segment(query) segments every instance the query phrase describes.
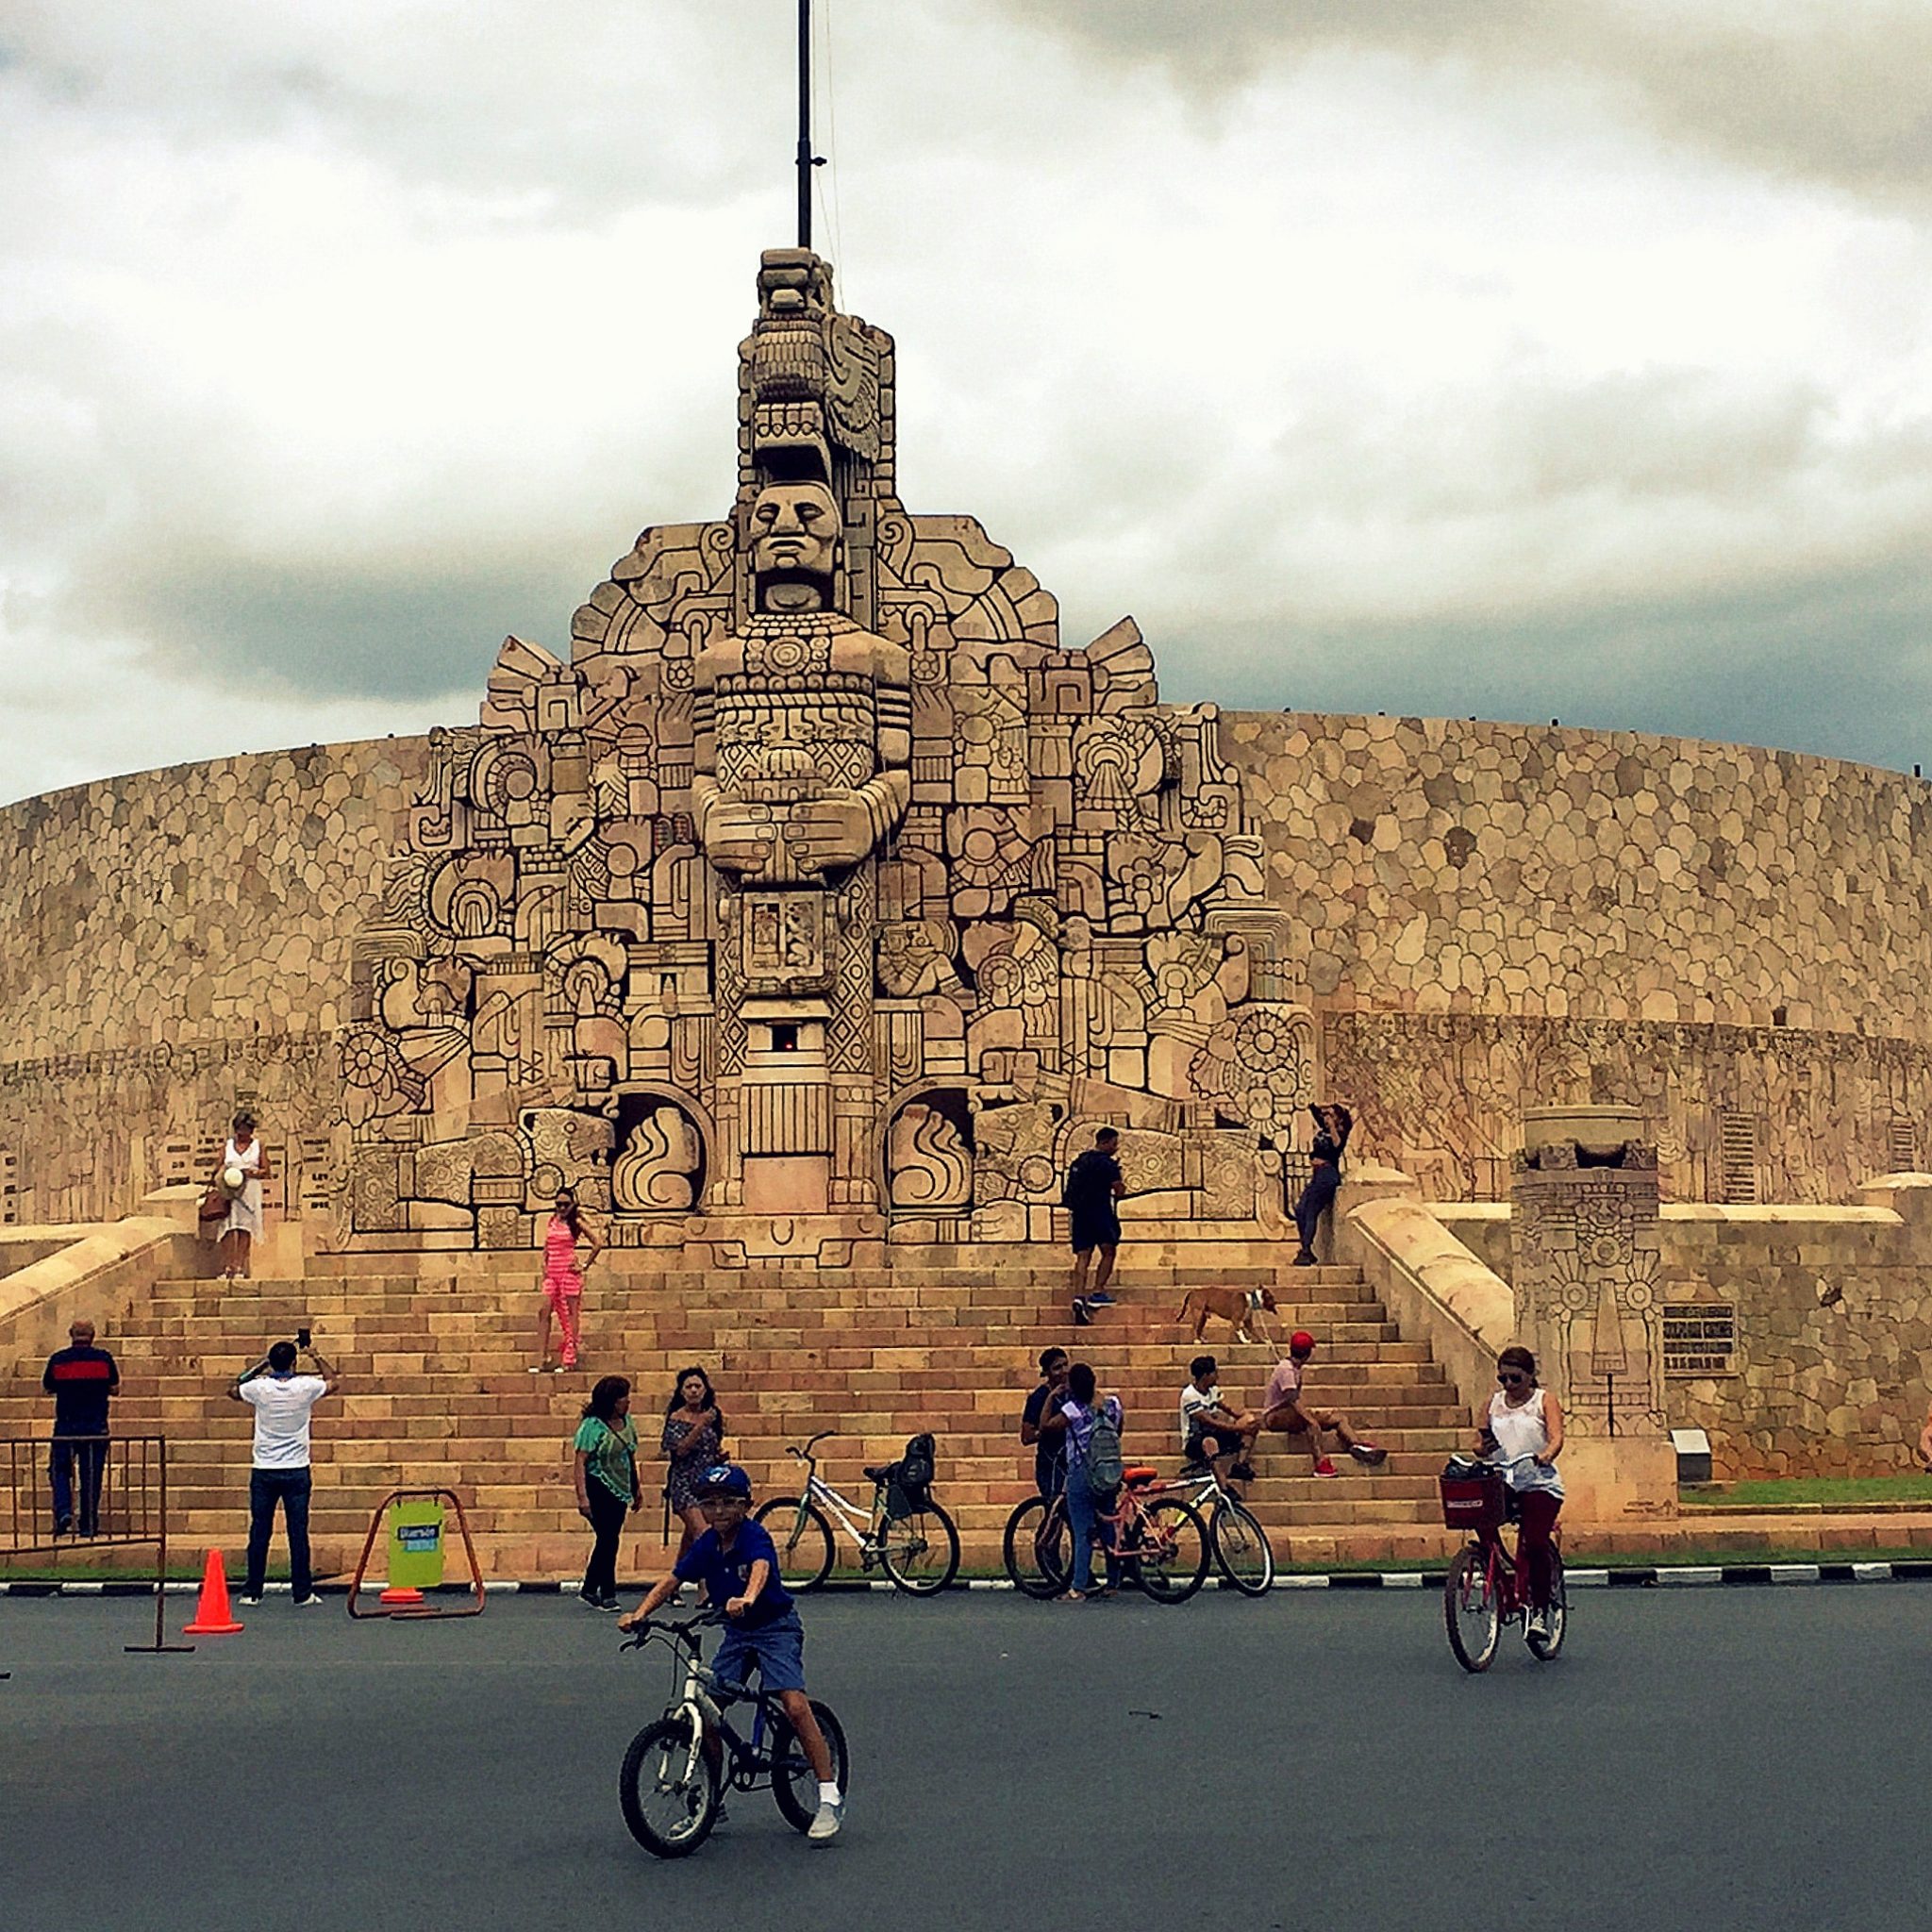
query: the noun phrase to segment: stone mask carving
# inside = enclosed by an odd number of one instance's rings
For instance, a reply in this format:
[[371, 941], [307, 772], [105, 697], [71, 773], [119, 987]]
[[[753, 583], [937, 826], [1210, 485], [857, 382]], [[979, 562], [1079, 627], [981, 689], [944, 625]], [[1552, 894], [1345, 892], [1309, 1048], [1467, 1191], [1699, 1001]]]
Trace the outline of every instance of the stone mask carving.
[[764, 487], [754, 501], [748, 516], [748, 541], [760, 608], [791, 609], [826, 608], [837, 558], [841, 523], [838, 506], [828, 487], [819, 481], [778, 482]]

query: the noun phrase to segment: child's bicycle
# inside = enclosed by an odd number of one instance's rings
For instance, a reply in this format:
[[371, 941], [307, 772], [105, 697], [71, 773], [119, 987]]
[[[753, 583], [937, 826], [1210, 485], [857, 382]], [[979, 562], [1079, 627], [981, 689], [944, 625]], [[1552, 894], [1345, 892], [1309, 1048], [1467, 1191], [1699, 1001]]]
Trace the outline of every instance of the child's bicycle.
[[1444, 1615], [1449, 1644], [1459, 1664], [1472, 1674], [1487, 1671], [1495, 1656], [1503, 1624], [1522, 1621], [1527, 1648], [1540, 1662], [1553, 1659], [1562, 1648], [1567, 1624], [1567, 1603], [1560, 1552], [1552, 1541], [1552, 1592], [1547, 1611], [1547, 1636], [1530, 1630], [1527, 1579], [1520, 1563], [1504, 1545], [1499, 1532], [1513, 1517], [1513, 1492], [1503, 1479], [1503, 1471], [1529, 1457], [1516, 1457], [1507, 1462], [1471, 1465], [1484, 1474], [1443, 1474], [1440, 1484], [1445, 1524], [1470, 1531], [1472, 1540], [1454, 1558], [1444, 1585]]
[[[698, 1628], [724, 1623], [722, 1612], [708, 1611], [679, 1621], [653, 1619], [640, 1625], [622, 1647], [625, 1651], [661, 1642], [683, 1668], [682, 1687], [661, 1717], [639, 1732], [625, 1754], [620, 1775], [620, 1799], [626, 1826], [640, 1844], [658, 1857], [679, 1857], [697, 1850], [721, 1816], [725, 1788], [750, 1792], [769, 1782], [780, 1813], [795, 1830], [808, 1831], [818, 1809], [818, 1779], [776, 1696], [720, 1682], [703, 1661]], [[830, 1707], [814, 1698], [809, 1704], [830, 1753], [834, 1776], [842, 1792], [848, 1789], [848, 1756], [842, 1728]], [[724, 1713], [732, 1704], [747, 1700], [755, 1705], [749, 1738], [741, 1737]], [[708, 1729], [716, 1746], [715, 1763], [704, 1750]]]
[[899, 1483], [900, 1463], [865, 1468], [863, 1474], [875, 1486], [868, 1516], [817, 1474], [816, 1444], [839, 1432], [826, 1429], [787, 1452], [806, 1464], [806, 1488], [800, 1495], [770, 1499], [757, 1510], [755, 1519], [771, 1534], [777, 1555], [780, 1580], [788, 1590], [802, 1592], [817, 1588], [831, 1574], [836, 1546], [828, 1510], [857, 1546], [862, 1569], [869, 1573], [875, 1563], [895, 1586], [917, 1596], [942, 1591], [957, 1574], [961, 1548], [954, 1520], [923, 1490], [908, 1494]]
[[[1111, 1533], [1115, 1552], [1128, 1576], [1158, 1603], [1174, 1604], [1185, 1601], [1201, 1589], [1209, 1564], [1209, 1530], [1194, 1507], [1169, 1491], [1153, 1466], [1132, 1465], [1125, 1468], [1115, 1508], [1098, 1519]], [[1008, 1521], [1004, 1553], [1008, 1571], [1017, 1589], [1041, 1601], [1058, 1596], [1068, 1588], [1072, 1573], [1072, 1529], [1063, 1495], [1050, 1501], [1036, 1496], [1022, 1503]]]

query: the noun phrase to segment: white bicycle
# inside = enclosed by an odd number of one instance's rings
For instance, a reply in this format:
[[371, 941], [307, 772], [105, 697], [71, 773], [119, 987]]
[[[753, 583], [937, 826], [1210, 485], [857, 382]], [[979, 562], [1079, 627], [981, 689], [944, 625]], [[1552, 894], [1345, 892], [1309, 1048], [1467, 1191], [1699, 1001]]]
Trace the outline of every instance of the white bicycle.
[[770, 1499], [756, 1511], [756, 1519], [771, 1535], [777, 1553], [780, 1581], [791, 1591], [808, 1591], [825, 1582], [836, 1557], [832, 1517], [857, 1547], [862, 1570], [869, 1574], [875, 1564], [897, 1588], [915, 1595], [931, 1595], [944, 1589], [957, 1574], [961, 1550], [954, 1520], [924, 1491], [906, 1491], [900, 1481], [901, 1462], [866, 1468], [863, 1473], [875, 1486], [869, 1514], [843, 1496], [817, 1474], [816, 1445], [838, 1432], [829, 1429], [813, 1436], [803, 1447], [788, 1444], [788, 1453], [806, 1464], [806, 1484], [802, 1494]]

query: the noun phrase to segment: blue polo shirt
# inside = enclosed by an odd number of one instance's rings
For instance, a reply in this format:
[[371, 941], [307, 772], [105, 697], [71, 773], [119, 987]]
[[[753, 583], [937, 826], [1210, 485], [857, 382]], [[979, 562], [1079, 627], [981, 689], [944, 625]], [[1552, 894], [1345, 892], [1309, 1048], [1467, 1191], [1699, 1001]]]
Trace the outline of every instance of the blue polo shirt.
[[699, 1581], [704, 1585], [709, 1606], [722, 1611], [730, 1600], [745, 1593], [753, 1565], [761, 1558], [770, 1565], [770, 1577], [757, 1601], [732, 1627], [750, 1630], [764, 1627], [793, 1609], [793, 1598], [780, 1581], [776, 1551], [768, 1530], [749, 1518], [739, 1526], [730, 1550], [724, 1549], [716, 1529], [707, 1529], [673, 1569], [679, 1582]]

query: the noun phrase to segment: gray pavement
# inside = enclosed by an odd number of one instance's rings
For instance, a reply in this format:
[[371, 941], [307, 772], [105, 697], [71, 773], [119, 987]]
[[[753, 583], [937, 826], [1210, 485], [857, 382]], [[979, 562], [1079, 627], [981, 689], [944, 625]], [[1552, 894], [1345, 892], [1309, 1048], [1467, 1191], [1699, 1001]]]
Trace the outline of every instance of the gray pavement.
[[729, 1821], [694, 1858], [661, 1865], [632, 1845], [616, 1808], [615, 1773], [629, 1735], [663, 1705], [666, 1667], [617, 1655], [614, 1627], [567, 1598], [499, 1599], [475, 1623], [351, 1625], [340, 1604], [300, 1613], [284, 1598], [244, 1612], [247, 1631], [179, 1657], [125, 1657], [148, 1607], [117, 1601], [0, 1601], [0, 1917], [4, 1924], [157, 1932], [687, 1924], [877, 1928], [1209, 1926], [1257, 1932], [1504, 1927], [1892, 1928], [1924, 1926], [1932, 1585], [1578, 1591], [1565, 1657], [1540, 1668], [1511, 1641], [1488, 1677], [1468, 1678], [1448, 1657], [1435, 1591], [1279, 1593], [1258, 1605], [1210, 1592], [1176, 1610], [1133, 1601], [1073, 1609], [977, 1593], [921, 1605], [877, 1596], [808, 1601], [808, 1676], [843, 1717], [856, 1762], [849, 1825], [839, 1846], [815, 1853], [783, 1824], [768, 1794], [732, 1797]]

